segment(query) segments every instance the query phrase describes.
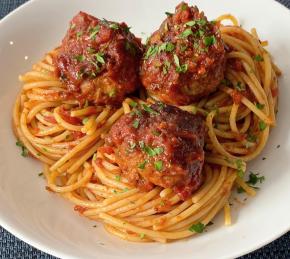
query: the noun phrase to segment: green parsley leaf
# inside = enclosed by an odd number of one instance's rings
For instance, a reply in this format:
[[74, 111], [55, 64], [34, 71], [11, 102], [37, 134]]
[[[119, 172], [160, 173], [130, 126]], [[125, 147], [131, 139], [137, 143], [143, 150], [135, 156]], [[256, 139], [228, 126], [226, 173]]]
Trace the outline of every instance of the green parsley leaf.
[[187, 5], [185, 4], [184, 3], [181, 7], [182, 12], [183, 11], [187, 10]]
[[173, 57], [174, 58], [174, 62], [176, 66], [176, 71], [179, 73], [185, 73], [187, 71], [188, 67], [188, 65], [186, 64], [180, 65], [180, 62], [178, 57], [175, 53]]
[[133, 56], [137, 55], [136, 54], [136, 48], [134, 44], [132, 42], [126, 41], [125, 45], [125, 49]]
[[144, 233], [140, 233], [140, 235], [139, 235], [141, 239], [144, 239], [145, 238], [145, 234]]
[[82, 122], [84, 126], [88, 121], [90, 119], [88, 117], [84, 117], [86, 118], [83, 118]]
[[180, 67], [180, 64], [178, 56], [175, 54], [174, 54], [173, 58], [174, 56], [174, 62], [176, 66], [176, 67]]
[[74, 57], [78, 62], [83, 62], [85, 60], [85, 56], [83, 55], [78, 55]]
[[239, 82], [234, 86], [236, 90], [240, 91], [244, 91], [245, 90], [245, 86], [240, 82]]
[[204, 44], [208, 47], [215, 44], [216, 43], [216, 39], [214, 35], [210, 36], [208, 36], [204, 38]]
[[109, 26], [110, 28], [114, 30], [118, 30], [119, 28], [118, 24], [114, 23], [111, 23]]
[[180, 47], [180, 51], [183, 52], [187, 49], [187, 46], [185, 45], [181, 45]]
[[176, 68], [176, 71], [179, 73], [185, 73], [187, 71], [188, 67], [188, 65], [186, 64], [185, 64], [181, 65], [181, 66]]
[[37, 175], [40, 177], [44, 175], [44, 174], [45, 173], [41, 172]]
[[245, 191], [242, 187], [238, 187], [237, 189], [237, 193], [244, 193]]
[[97, 153], [94, 153], [92, 160], [95, 161], [97, 158]]
[[134, 120], [132, 124], [135, 129], [136, 127], [136, 130], [139, 126], [140, 121], [136, 119], [137, 120]]
[[82, 31], [78, 31], [76, 34], [77, 38], [78, 41], [83, 34], [83, 32]]
[[156, 52], [157, 54], [159, 48], [157, 47], [159, 46], [155, 46], [153, 45], [149, 47], [145, 55], [144, 59], [147, 59], [152, 56], [156, 55]]
[[22, 150], [21, 155], [21, 156], [26, 157], [28, 156], [29, 151], [28, 150], [21, 141], [18, 140], [16, 143], [16, 146], [21, 147], [21, 152]]
[[235, 161], [237, 168], [237, 175], [241, 178], [245, 177], [244, 176], [244, 171], [242, 167], [243, 165], [243, 161], [240, 159], [236, 159]]
[[157, 130], [153, 130], [152, 133], [152, 134], [156, 136], [160, 136], [161, 134], [161, 132]]
[[154, 166], [157, 171], [161, 171], [163, 168], [163, 161], [159, 160], [157, 161], [155, 161]]
[[151, 114], [155, 114], [155, 115], [159, 113], [154, 110], [149, 106], [145, 104], [142, 104], [143, 109], [147, 112]]
[[256, 103], [256, 107], [260, 110], [264, 109], [265, 105], [264, 104]]
[[165, 60], [167, 61], [164, 61], [163, 66], [163, 74], [167, 74], [169, 69], [171, 65], [169, 61]]
[[190, 26], [191, 27], [195, 25], [196, 23], [196, 21], [190, 21], [184, 24], [187, 26]]
[[109, 91], [108, 94], [109, 97], [115, 97], [116, 95], [116, 89], [113, 89]]
[[147, 160], [144, 160], [143, 162], [138, 165], [138, 168], [143, 170], [143, 168], [144, 170], [147, 163]]
[[189, 229], [189, 231], [198, 233], [202, 233], [204, 231], [205, 227], [206, 226], [202, 223], [200, 222], [196, 224], [193, 224]]
[[257, 176], [260, 174], [255, 174], [252, 172], [251, 171], [249, 175], [249, 179], [246, 183], [253, 185], [256, 185], [258, 182], [261, 183], [265, 180], [265, 177], [263, 176], [259, 176], [261, 177]]
[[260, 131], [264, 131], [266, 129], [267, 125], [264, 121], [259, 121], [259, 129]]
[[157, 147], [153, 149], [155, 153], [155, 155], [159, 155], [164, 152], [164, 148], [162, 147]]
[[95, 40], [96, 36], [96, 35], [99, 31], [100, 30], [100, 26], [98, 25], [93, 28], [91, 28], [89, 32], [90, 32], [89, 38]]
[[154, 148], [153, 150], [150, 146], [146, 146], [145, 145], [144, 150], [149, 156], [155, 156], [156, 154], [154, 150]]
[[115, 178], [116, 181], [120, 182], [121, 178], [121, 176], [120, 175], [116, 175]]
[[190, 35], [193, 35], [193, 33], [191, 29], [187, 29], [183, 31], [179, 36], [181, 38], [186, 38]]
[[99, 52], [95, 54], [95, 56], [98, 62], [102, 64], [105, 64], [105, 61], [103, 57], [104, 55], [105, 54]]
[[175, 49], [175, 45], [173, 43], [169, 42], [164, 42], [166, 43], [161, 44], [158, 49], [159, 54], [161, 51], [170, 52], [171, 52]]
[[253, 57], [254, 60], [258, 62], [264, 61], [263, 57], [261, 55], [257, 55]]
[[226, 86], [230, 86], [231, 85], [231, 81], [225, 78], [226, 79], [221, 80], [221, 82], [219, 83], [226, 85]]
[[166, 12], [164, 13], [168, 16], [172, 16], [173, 14], [174, 13]]
[[257, 139], [257, 136], [250, 133], [249, 135], [248, 133], [247, 140], [252, 143], [256, 143]]
[[132, 108], [135, 108], [137, 105], [138, 104], [134, 101], [130, 101], [129, 104]]

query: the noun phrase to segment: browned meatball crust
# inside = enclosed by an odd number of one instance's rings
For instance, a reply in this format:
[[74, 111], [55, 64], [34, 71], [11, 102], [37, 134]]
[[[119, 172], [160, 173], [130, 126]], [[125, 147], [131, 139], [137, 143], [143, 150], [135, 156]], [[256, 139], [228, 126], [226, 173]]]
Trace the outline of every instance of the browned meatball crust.
[[100, 20], [83, 12], [81, 12], [74, 17], [70, 23], [70, 27], [54, 60], [57, 68], [57, 73], [67, 85], [69, 92], [74, 94], [75, 97], [81, 100], [87, 99], [97, 104], [116, 104], [121, 103], [125, 95], [133, 92], [139, 86], [139, 70], [140, 60], [142, 56], [142, 45], [140, 39], [136, 38], [129, 30], [129, 27], [124, 23], [118, 23], [105, 20]]
[[177, 6], [174, 14], [170, 14], [157, 31], [153, 33], [148, 42], [141, 68], [141, 79], [143, 84], [150, 94], [158, 98], [165, 103], [180, 105], [185, 105], [197, 100], [201, 97], [205, 96], [216, 90], [217, 86], [224, 77], [225, 59], [225, 51], [224, 46], [218, 26], [213, 22], [208, 21], [203, 12], [199, 12], [198, 7], [189, 7], [186, 3], [182, 3]]
[[158, 103], [150, 106], [144, 105], [142, 107], [136, 106], [131, 113], [122, 116], [112, 127], [106, 140], [106, 149], [111, 148], [115, 154], [117, 163], [122, 171], [122, 175], [128, 180], [131, 185], [136, 186], [143, 190], [147, 191], [151, 189], [156, 185], [166, 188], [172, 188], [182, 199], [186, 199], [195, 190], [199, 188], [203, 181], [202, 169], [204, 161], [204, 150], [203, 152], [205, 129], [203, 119], [199, 116], [181, 110], [173, 106]]

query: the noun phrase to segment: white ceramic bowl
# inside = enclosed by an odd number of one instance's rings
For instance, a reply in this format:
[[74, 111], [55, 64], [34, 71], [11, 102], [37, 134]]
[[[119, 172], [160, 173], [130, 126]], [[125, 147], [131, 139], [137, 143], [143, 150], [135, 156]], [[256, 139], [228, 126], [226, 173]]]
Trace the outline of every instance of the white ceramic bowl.
[[[223, 227], [221, 219], [217, 219], [207, 232], [189, 239], [169, 244], [143, 244], [129, 243], [108, 235], [100, 224], [94, 229], [95, 223], [79, 216], [72, 210], [73, 206], [59, 197], [45, 191], [45, 183], [38, 175], [42, 167], [36, 160], [20, 157], [20, 151], [16, 146], [11, 127], [11, 113], [14, 100], [21, 87], [17, 79], [19, 74], [29, 70], [33, 63], [40, 59], [44, 53], [58, 45], [65, 33], [70, 19], [81, 9], [98, 17], [119, 21], [125, 21], [133, 28], [133, 32], [144, 38], [157, 28], [165, 16], [164, 11], [173, 11], [178, 1], [174, 0], [105, 0], [33, 0], [13, 12], [1, 21], [0, 26], [0, 136], [0, 224], [22, 240], [46, 252], [59, 257], [72, 258], [152, 258], [231, 258], [244, 254], [260, 247], [290, 230], [290, 205], [289, 201], [290, 191], [290, 75], [290, 12], [278, 3], [268, 0], [238, 0], [234, 1], [220, 0], [199, 0], [193, 1], [212, 19], [224, 13], [231, 13], [237, 16], [245, 28], [256, 27], [262, 39], [269, 40], [270, 45], [269, 49], [284, 73], [280, 81], [280, 99], [277, 128], [272, 131], [268, 144], [261, 157], [250, 164], [250, 168], [265, 175], [266, 180], [255, 199], [248, 200], [244, 206], [234, 206], [234, 224], [230, 227]], [[262, 160], [262, 156], [268, 159]]]

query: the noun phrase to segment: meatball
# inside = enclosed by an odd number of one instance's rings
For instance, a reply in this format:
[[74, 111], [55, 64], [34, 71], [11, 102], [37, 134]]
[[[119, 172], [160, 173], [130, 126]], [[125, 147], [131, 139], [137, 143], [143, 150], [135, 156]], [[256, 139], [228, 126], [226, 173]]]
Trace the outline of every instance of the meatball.
[[172, 188], [184, 201], [191, 193], [199, 188], [203, 181], [202, 169], [204, 161], [204, 151], [203, 151], [205, 131], [205, 126], [203, 120], [200, 116], [191, 114], [176, 107], [163, 104], [164, 103], [158, 103], [150, 106], [143, 104], [142, 107], [136, 106], [131, 113], [123, 115], [112, 127], [106, 139], [105, 149], [112, 148], [111, 152], [115, 152], [116, 162], [121, 169], [123, 175], [128, 181], [132, 185], [146, 191], [150, 190], [155, 186], [160, 186], [166, 188]]
[[124, 23], [118, 23], [105, 20], [100, 20], [81, 11], [79, 14], [74, 17], [70, 23], [70, 27], [54, 59], [54, 62], [57, 68], [57, 75], [66, 83], [69, 93], [71, 93], [80, 100], [88, 100], [93, 102], [98, 105], [109, 104], [117, 104], [123, 101], [125, 95], [134, 91], [139, 84], [139, 70], [140, 60], [142, 56], [142, 45], [140, 39], [136, 38], [129, 30], [129, 27]]
[[225, 49], [218, 26], [213, 22], [208, 21], [203, 12], [199, 12], [198, 7], [189, 7], [186, 3], [182, 3], [177, 6], [174, 14], [168, 14], [167, 18], [156, 32], [149, 38], [141, 67], [141, 81], [151, 95], [166, 103], [177, 105], [185, 105], [197, 100], [201, 97], [205, 96], [216, 90], [217, 86], [224, 77], [225, 61]]

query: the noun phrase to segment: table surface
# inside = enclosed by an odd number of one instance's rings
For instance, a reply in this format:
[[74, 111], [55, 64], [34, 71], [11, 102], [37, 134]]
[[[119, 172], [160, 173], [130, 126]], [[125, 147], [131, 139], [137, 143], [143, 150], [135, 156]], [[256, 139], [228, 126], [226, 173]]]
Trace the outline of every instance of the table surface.
[[[0, 258], [33, 258], [56, 259], [54, 257], [36, 249], [20, 240], [8, 232], [0, 226]], [[240, 259], [273, 258], [282, 259], [290, 259], [290, 231], [287, 234], [269, 244], [262, 248], [244, 256], [239, 258]], [[0, 0], [0, 19], [19, 6], [28, 0]], [[290, 0], [276, 0], [283, 4], [290, 9]]]

